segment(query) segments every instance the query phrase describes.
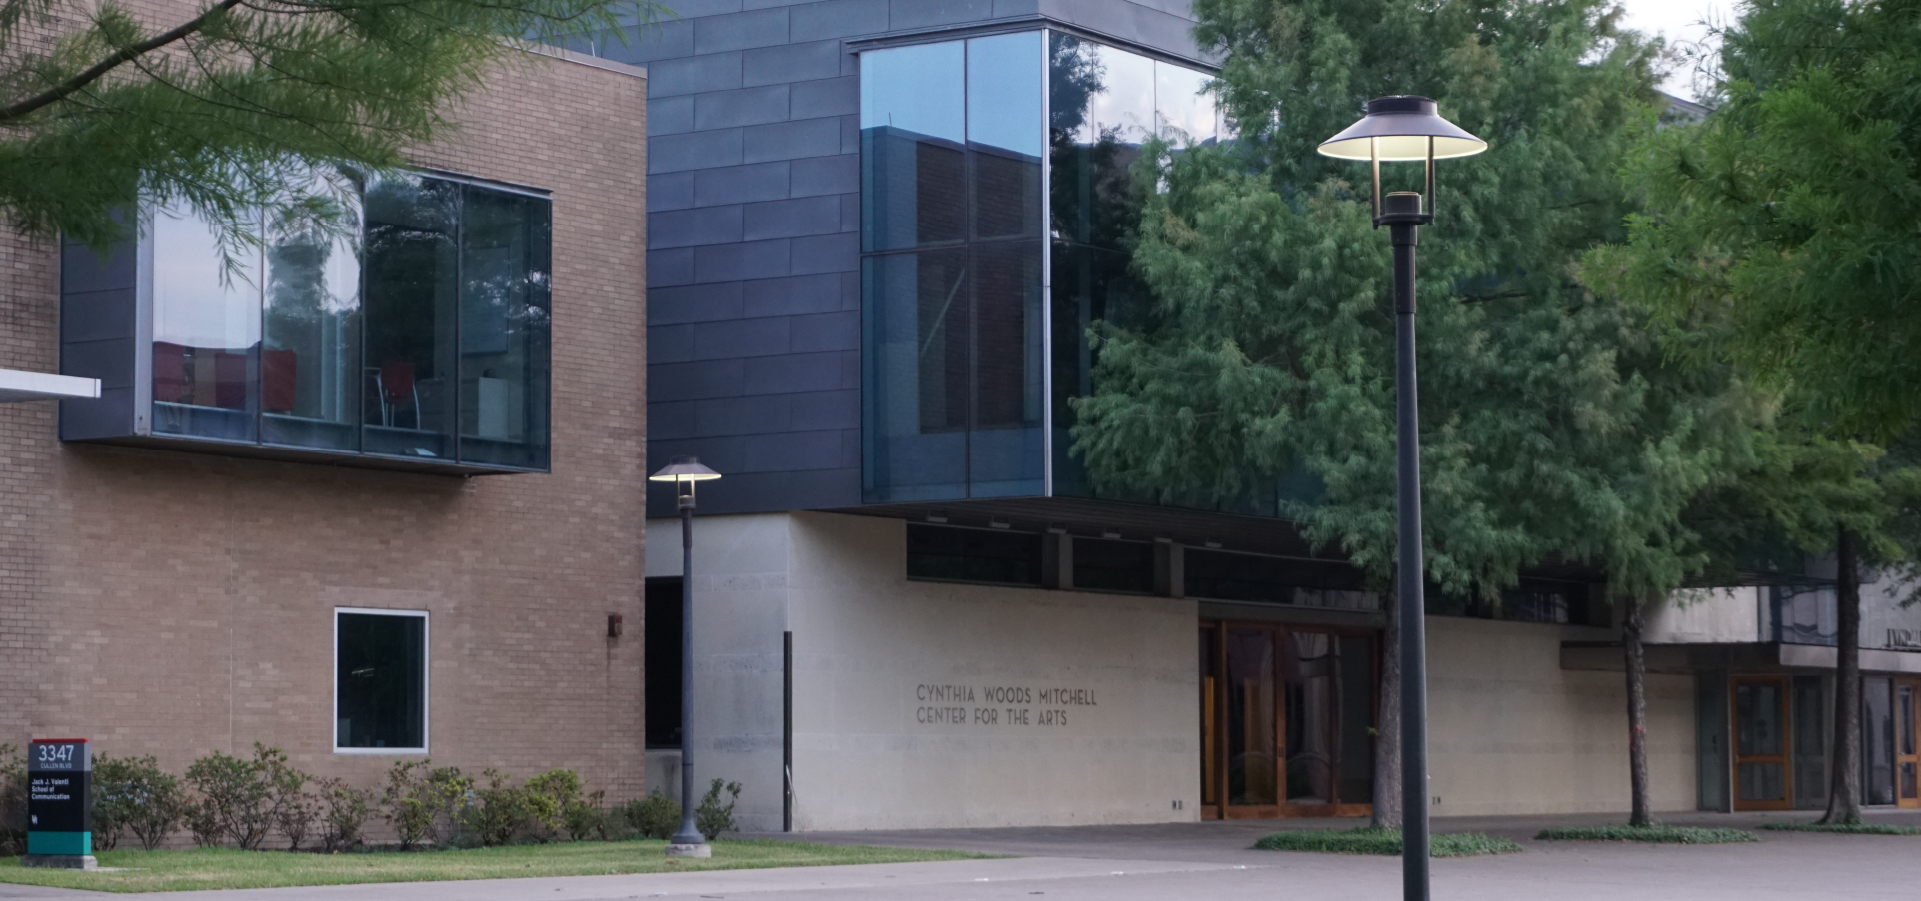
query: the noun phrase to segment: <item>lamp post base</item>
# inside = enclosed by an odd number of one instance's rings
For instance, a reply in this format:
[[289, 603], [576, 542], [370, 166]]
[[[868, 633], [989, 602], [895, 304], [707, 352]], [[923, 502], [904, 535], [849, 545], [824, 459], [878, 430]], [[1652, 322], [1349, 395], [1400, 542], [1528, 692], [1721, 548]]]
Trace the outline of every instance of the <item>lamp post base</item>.
[[669, 843], [665, 850], [666, 856], [674, 858], [710, 858], [712, 854], [712, 846], [705, 843]]

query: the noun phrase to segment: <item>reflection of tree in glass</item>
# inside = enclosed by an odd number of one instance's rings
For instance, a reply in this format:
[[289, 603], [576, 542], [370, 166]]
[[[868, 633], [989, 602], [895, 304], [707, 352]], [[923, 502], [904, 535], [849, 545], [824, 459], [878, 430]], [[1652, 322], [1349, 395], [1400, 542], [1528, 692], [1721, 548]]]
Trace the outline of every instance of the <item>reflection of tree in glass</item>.
[[1050, 155], [1053, 171], [1050, 184], [1053, 234], [1060, 239], [1117, 249], [1136, 220], [1138, 207], [1131, 184], [1129, 167], [1139, 155], [1139, 147], [1122, 141], [1122, 126], [1101, 127], [1091, 122], [1091, 102], [1094, 96], [1106, 92], [1105, 73], [1097, 45], [1056, 32], [1050, 45]]
[[1049, 76], [1050, 129], [1055, 132], [1063, 132], [1071, 136], [1079, 133], [1087, 120], [1092, 95], [1106, 91], [1102, 81], [1105, 71], [1094, 45], [1063, 34], [1053, 33], [1051, 42]]
[[409, 178], [383, 180], [369, 191], [365, 243], [366, 359], [370, 367], [392, 362], [414, 363], [416, 379], [437, 379], [435, 318], [454, 291], [452, 249], [458, 191], [446, 182]]

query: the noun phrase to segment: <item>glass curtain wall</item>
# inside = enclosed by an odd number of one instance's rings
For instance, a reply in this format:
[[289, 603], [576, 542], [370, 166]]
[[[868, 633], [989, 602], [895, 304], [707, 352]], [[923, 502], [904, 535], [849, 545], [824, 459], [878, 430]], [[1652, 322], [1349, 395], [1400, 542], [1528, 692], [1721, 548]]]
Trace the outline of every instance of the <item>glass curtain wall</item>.
[[1049, 37], [1049, 101], [1048, 134], [1051, 255], [1052, 446], [1055, 494], [1093, 496], [1079, 461], [1071, 454], [1072, 398], [1091, 395], [1094, 352], [1087, 333], [1101, 320], [1125, 327], [1143, 326], [1150, 312], [1144, 290], [1130, 277], [1123, 239], [1138, 217], [1138, 205], [1129, 170], [1150, 138], [1158, 135], [1175, 149], [1215, 143], [1224, 137], [1224, 125], [1212, 96], [1204, 92], [1208, 75], [1055, 31]]
[[549, 457], [551, 212], [549, 200], [420, 175], [402, 175], [355, 185], [342, 176], [333, 189], [348, 200], [354, 224], [342, 235], [299, 222], [261, 222], [260, 241], [226, 262], [211, 227], [189, 211], [156, 211], [151, 229], [153, 252], [152, 432], [157, 435], [544, 470]]
[[1039, 31], [872, 51], [862, 55], [863, 284], [866, 336], [864, 495], [869, 502], [1042, 494], [1041, 259], [1040, 225], [1042, 45]]
[[1138, 290], [1127, 282], [1121, 240], [1135, 213], [1127, 168], [1150, 135], [1161, 134], [1180, 147], [1218, 140], [1222, 125], [1201, 73], [1055, 32], [1035, 31], [867, 51], [862, 54], [862, 250], [864, 330], [864, 499], [871, 503], [976, 497], [1031, 496], [1047, 492], [1049, 399], [1056, 493], [1087, 494], [1068, 451], [1069, 399], [1090, 393], [1088, 328], [1095, 320], [1138, 315]]

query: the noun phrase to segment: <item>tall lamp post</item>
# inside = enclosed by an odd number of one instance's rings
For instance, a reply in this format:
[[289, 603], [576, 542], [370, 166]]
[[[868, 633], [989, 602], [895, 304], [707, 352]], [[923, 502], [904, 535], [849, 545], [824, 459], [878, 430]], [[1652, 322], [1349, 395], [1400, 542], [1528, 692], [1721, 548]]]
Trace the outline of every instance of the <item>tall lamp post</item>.
[[692, 753], [693, 669], [692, 629], [693, 625], [693, 575], [692, 528], [695, 505], [695, 488], [698, 482], [719, 479], [721, 474], [699, 463], [695, 456], [680, 456], [648, 478], [652, 481], [672, 482], [675, 486], [682, 529], [683, 560], [682, 573], [682, 626], [681, 797], [683, 812], [681, 825], [668, 844], [665, 853], [671, 857], [711, 857], [712, 850], [697, 827]]
[[[1474, 155], [1486, 149], [1487, 143], [1438, 116], [1435, 100], [1417, 96], [1390, 96], [1368, 101], [1364, 118], [1318, 146], [1322, 155], [1371, 163], [1373, 222], [1390, 227], [1393, 261], [1396, 331], [1398, 591], [1400, 637], [1403, 822], [1403, 880], [1405, 901], [1426, 901], [1429, 897], [1429, 833], [1427, 767], [1423, 565], [1415, 342], [1415, 253], [1419, 226], [1432, 223], [1436, 160]], [[1380, 162], [1425, 162], [1425, 201], [1422, 192], [1381, 193]]]

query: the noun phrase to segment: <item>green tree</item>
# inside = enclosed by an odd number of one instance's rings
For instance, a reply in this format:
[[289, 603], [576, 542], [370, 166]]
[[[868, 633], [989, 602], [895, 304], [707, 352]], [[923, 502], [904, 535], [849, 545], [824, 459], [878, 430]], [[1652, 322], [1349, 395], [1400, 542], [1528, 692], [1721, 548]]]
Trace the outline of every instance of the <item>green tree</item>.
[[[1367, 98], [1397, 92], [1436, 97], [1444, 114], [1493, 144], [1484, 156], [1443, 164], [1438, 217], [1421, 248], [1421, 404], [1428, 577], [1449, 593], [1489, 597], [1515, 582], [1520, 568], [1554, 555], [1607, 568], [1615, 594], [1636, 600], [1660, 594], [1706, 564], [1677, 514], [1745, 455], [1758, 404], [1738, 383], [1667, 365], [1640, 316], [1588, 291], [1573, 278], [1582, 251], [1620, 236], [1627, 201], [1616, 174], [1632, 132], [1654, 124], [1653, 68], [1659, 50], [1615, 26], [1618, 10], [1596, 0], [1458, 3], [1200, 0], [1198, 38], [1226, 58], [1217, 89], [1243, 134], [1228, 148], [1151, 156], [1134, 264], [1156, 300], [1143, 325], [1102, 329], [1094, 395], [1077, 403], [1076, 448], [1102, 491], [1152, 494], [1169, 502], [1224, 501], [1284, 479], [1315, 486], [1284, 505], [1309, 540], [1347, 555], [1382, 590], [1392, 585], [1395, 545], [1392, 313], [1387, 241], [1370, 229], [1361, 167], [1317, 157], [1314, 145], [1351, 122]], [[1383, 687], [1375, 804], [1377, 824], [1398, 824], [1398, 673], [1390, 665]]]
[[1833, 550], [1838, 562], [1839, 636], [1833, 773], [1827, 822], [1859, 820], [1859, 589], [1866, 567], [1899, 571], [1912, 559], [1910, 454], [1881, 459], [1881, 449], [1860, 443], [1911, 435], [1921, 408], [1921, 378], [1906, 348], [1921, 336], [1921, 245], [1914, 238], [1921, 198], [1921, 105], [1912, 86], [1921, 75], [1921, 1], [1756, 0], [1723, 36], [1718, 108], [1698, 125], [1647, 132], [1627, 159], [1626, 178], [1643, 205], [1629, 220], [1630, 242], [1594, 249], [1582, 265], [1585, 282], [1649, 311], [1669, 328], [1669, 353], [1690, 361], [1731, 361], [1747, 377], [1780, 392], [1802, 438], [1786, 443], [1748, 487], [1778, 525], [1809, 550]]
[[181, 1], [175, 21], [153, 21], [112, 0], [6, 0], [0, 3], [0, 185], [0, 208], [14, 227], [35, 235], [61, 234], [97, 246], [125, 237], [128, 225], [121, 212], [138, 202], [187, 205], [209, 219], [230, 251], [258, 240], [247, 233], [262, 209], [323, 224], [337, 224], [341, 208], [332, 191], [306, 174], [337, 163], [377, 169], [402, 165], [406, 148], [435, 140], [453, 127], [450, 101], [478, 87], [489, 72], [525, 61], [530, 42], [559, 42], [584, 33], [615, 33], [658, 16], [665, 8], [651, 0], [219, 0]]
[[1765, 383], [1793, 390], [1796, 403], [1823, 432], [1880, 441], [1907, 429], [1921, 412], [1921, 371], [1906, 348], [1921, 340], [1921, 243], [1915, 240], [1916, 210], [1921, 208], [1921, 108], [1913, 86], [1921, 76], [1921, 1], [1755, 0], [1724, 36], [1720, 106], [1698, 126], [1657, 131], [1638, 144], [1629, 161], [1629, 179], [1646, 201], [1630, 222], [1631, 242], [1595, 251], [1584, 268], [1589, 281], [1629, 298], [1670, 322], [1702, 317], [1720, 324], [1709, 339], [1675, 347], [1693, 356], [1729, 358]]

